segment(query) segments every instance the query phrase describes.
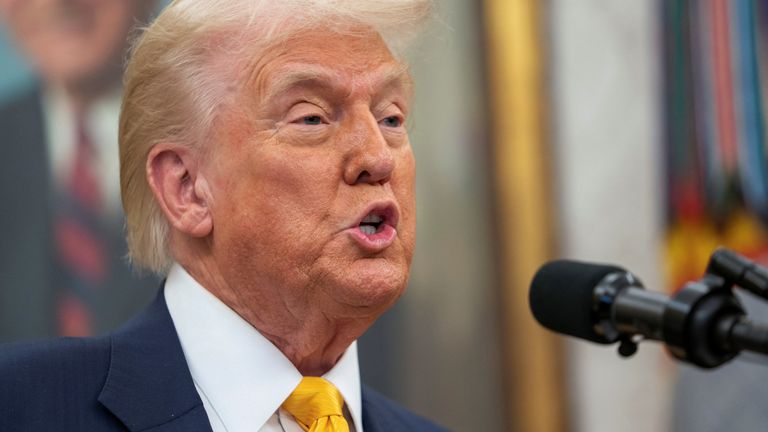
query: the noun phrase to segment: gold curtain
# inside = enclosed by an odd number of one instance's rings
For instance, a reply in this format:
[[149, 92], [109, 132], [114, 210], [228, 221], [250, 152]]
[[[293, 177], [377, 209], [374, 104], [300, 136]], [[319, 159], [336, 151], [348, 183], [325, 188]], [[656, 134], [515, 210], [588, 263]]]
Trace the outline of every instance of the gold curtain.
[[501, 234], [499, 241], [506, 374], [505, 388], [508, 396], [508, 429], [520, 431], [564, 431], [567, 427], [561, 351], [555, 337], [538, 326], [532, 317], [528, 307], [528, 285], [537, 268], [553, 254], [554, 234], [550, 162], [546, 130], [547, 100], [541, 23], [543, 2], [536, 0], [485, 0], [484, 11], [487, 45], [489, 84], [498, 226]]

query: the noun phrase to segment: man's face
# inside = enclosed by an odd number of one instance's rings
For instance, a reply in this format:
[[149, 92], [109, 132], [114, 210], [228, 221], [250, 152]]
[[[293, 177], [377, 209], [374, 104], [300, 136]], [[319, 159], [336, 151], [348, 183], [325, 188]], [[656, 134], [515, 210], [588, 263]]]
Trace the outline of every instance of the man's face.
[[414, 161], [404, 123], [409, 110], [411, 92], [409, 76], [378, 36], [349, 37], [331, 33], [303, 34], [271, 50], [251, 65], [247, 88], [219, 119], [210, 154], [201, 168], [211, 184], [213, 225], [212, 247], [217, 266], [240, 303], [258, 306], [261, 315], [273, 310], [301, 311], [311, 307], [352, 318], [381, 312], [395, 301], [406, 285], [415, 240]]
[[46, 81], [67, 86], [82, 86], [93, 80], [102, 80], [104, 74], [117, 72], [118, 78], [128, 34], [137, 19], [141, 19], [153, 2], [149, 0], [0, 0], [0, 13], [4, 22], [20, 47], [39, 71]]

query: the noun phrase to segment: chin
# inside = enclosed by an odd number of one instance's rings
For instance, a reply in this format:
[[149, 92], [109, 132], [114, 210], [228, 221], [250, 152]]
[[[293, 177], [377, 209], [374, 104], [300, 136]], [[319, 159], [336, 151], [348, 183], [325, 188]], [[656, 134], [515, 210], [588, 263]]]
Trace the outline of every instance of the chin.
[[383, 258], [368, 258], [358, 260], [344, 270], [337, 278], [337, 286], [343, 302], [356, 308], [377, 309], [385, 310], [393, 304], [404, 291], [408, 281], [408, 266], [404, 263], [395, 263]]

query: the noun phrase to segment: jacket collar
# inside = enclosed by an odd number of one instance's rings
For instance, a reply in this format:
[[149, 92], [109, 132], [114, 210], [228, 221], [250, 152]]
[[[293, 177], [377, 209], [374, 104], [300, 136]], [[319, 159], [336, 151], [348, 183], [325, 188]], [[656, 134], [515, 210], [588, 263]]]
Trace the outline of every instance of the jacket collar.
[[182, 349], [165, 301], [163, 288], [161, 289], [155, 301], [139, 315], [111, 335], [111, 358], [108, 375], [98, 400], [126, 425], [130, 431], [140, 431], [152, 428], [153, 432], [188, 431], [211, 431], [207, 416], [190, 374]]

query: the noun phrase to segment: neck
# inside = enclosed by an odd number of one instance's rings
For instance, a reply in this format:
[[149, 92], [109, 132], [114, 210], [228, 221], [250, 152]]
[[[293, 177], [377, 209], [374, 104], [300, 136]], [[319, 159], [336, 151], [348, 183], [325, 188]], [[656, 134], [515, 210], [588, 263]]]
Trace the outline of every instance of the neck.
[[[291, 291], [295, 292], [303, 290], [289, 287], [281, 287], [271, 290], [261, 286], [254, 286], [251, 290], [240, 287], [234, 288], [221, 273], [209, 254], [191, 253], [181, 253], [176, 249], [175, 258], [196, 281], [234, 311], [277, 347], [292, 363], [303, 376], [322, 376], [334, 366], [352, 343], [374, 322], [375, 316], [369, 319], [353, 318], [340, 318], [338, 313], [323, 307], [323, 302], [316, 299], [309, 299], [293, 304], [280, 297], [280, 292]], [[313, 287], [308, 287], [306, 292], [313, 292]]]
[[319, 314], [306, 320], [298, 331], [283, 335], [270, 333], [256, 327], [271, 342], [288, 358], [303, 376], [321, 376], [328, 372], [339, 360], [353, 342], [366, 330], [368, 326], [353, 322], [346, 323], [330, 322]]

